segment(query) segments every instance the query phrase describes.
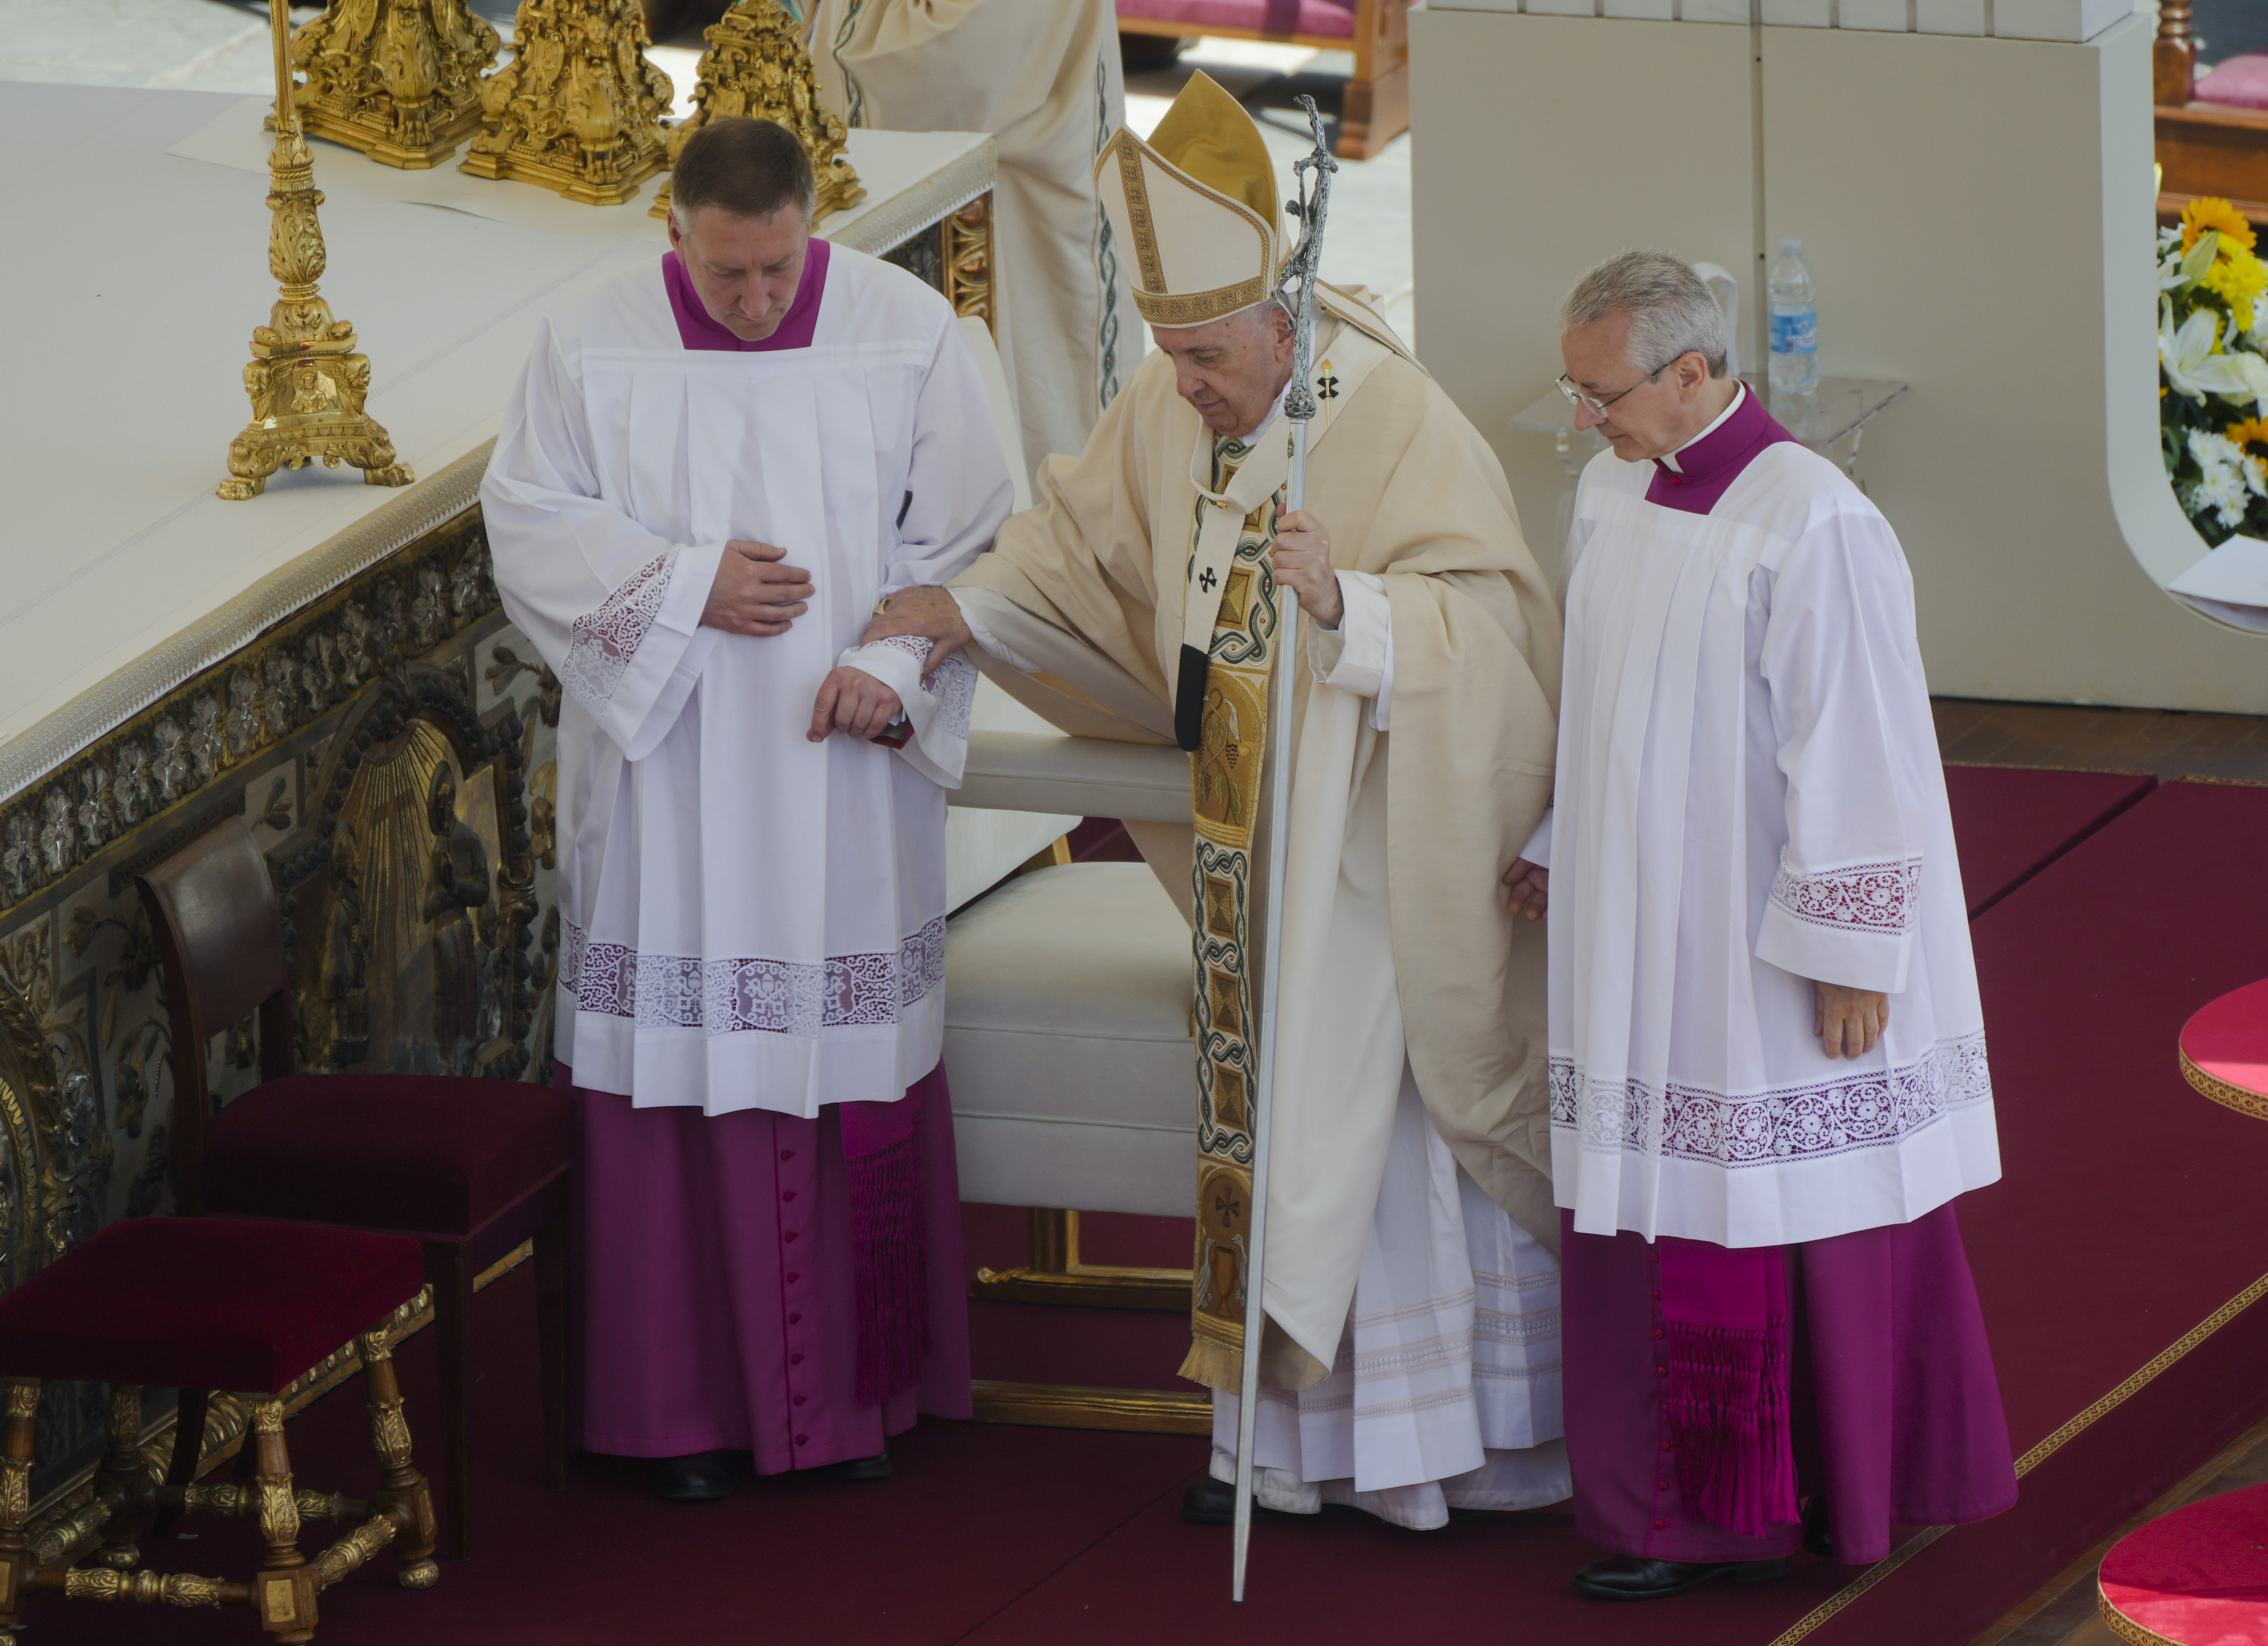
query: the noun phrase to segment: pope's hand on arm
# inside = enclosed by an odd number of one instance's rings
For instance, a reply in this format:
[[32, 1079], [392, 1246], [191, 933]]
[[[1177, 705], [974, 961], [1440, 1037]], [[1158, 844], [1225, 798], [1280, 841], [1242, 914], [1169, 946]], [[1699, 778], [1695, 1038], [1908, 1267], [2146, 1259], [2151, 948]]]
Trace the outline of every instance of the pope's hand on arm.
[[957, 601], [943, 586], [925, 585], [903, 589], [890, 596], [870, 621], [861, 639], [861, 645], [895, 636], [913, 636], [931, 640], [933, 648], [925, 662], [924, 675], [933, 674], [946, 661], [972, 642], [973, 636]]
[[1344, 601], [1336, 574], [1330, 562], [1330, 540], [1322, 523], [1304, 511], [1293, 511], [1279, 518], [1270, 560], [1276, 577], [1292, 588], [1301, 606], [1314, 620], [1326, 628], [1337, 629], [1344, 614]]
[[755, 541], [728, 540], [700, 619], [702, 625], [725, 632], [766, 638], [787, 632], [794, 619], [805, 614], [814, 590], [807, 570], [784, 562], [785, 549]]

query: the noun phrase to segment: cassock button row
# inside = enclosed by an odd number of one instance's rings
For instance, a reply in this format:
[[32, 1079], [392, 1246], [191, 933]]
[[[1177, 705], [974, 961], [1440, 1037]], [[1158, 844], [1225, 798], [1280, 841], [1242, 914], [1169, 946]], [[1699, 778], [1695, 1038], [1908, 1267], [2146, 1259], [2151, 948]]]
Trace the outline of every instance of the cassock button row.
[[795, 1437], [795, 1444], [801, 1446], [808, 1444], [808, 1435], [799, 1434]]
[[799, 1407], [806, 1403], [807, 1396], [798, 1394], [792, 1397], [792, 1405]]
[[[1666, 1480], [1657, 1480], [1657, 1489], [1667, 1492], [1669, 1488], [1669, 1482]], [[798, 1397], [799, 1404], [802, 1397]]]
[[784, 1232], [783, 1238], [785, 1243], [793, 1243], [798, 1237], [797, 1231], [790, 1231]]
[[789, 1190], [783, 1193], [783, 1201], [792, 1202], [797, 1198], [795, 1191]]
[[[801, 1364], [804, 1357], [799, 1352], [790, 1355], [790, 1364]], [[1662, 1443], [1665, 1450], [1668, 1449], [1669, 1443], [1666, 1441]]]
[[1658, 1301], [1661, 1299], [1661, 1292], [1658, 1290], [1654, 1290], [1652, 1293], [1653, 1299]]
[[1649, 1247], [1649, 1260], [1659, 1264], [1660, 1259], [1660, 1253], [1657, 1247]]
[[1666, 1530], [1666, 1521], [1660, 1518], [1655, 1518], [1653, 1522], [1653, 1527], [1656, 1530]]
[[1660, 1326], [1654, 1329], [1654, 1334], [1657, 1339], [1662, 1339], [1666, 1337], [1666, 1330]]
[[[1673, 1443], [1668, 1439], [1664, 1439], [1660, 1442], [1660, 1449], [1666, 1452], [1672, 1450]], [[800, 1360], [800, 1356], [792, 1357], [796, 1360]]]
[[788, 1323], [792, 1326], [799, 1324], [801, 1314], [791, 1312], [787, 1317]]
[[1662, 1364], [1658, 1364], [1656, 1369], [1658, 1377], [1667, 1377], [1668, 1370], [1667, 1366]]
[[788, 1272], [785, 1275], [786, 1282], [792, 1284], [799, 1281], [799, 1274], [796, 1272]]
[[794, 1150], [783, 1150], [780, 1157], [783, 1161], [791, 1161], [794, 1157]]

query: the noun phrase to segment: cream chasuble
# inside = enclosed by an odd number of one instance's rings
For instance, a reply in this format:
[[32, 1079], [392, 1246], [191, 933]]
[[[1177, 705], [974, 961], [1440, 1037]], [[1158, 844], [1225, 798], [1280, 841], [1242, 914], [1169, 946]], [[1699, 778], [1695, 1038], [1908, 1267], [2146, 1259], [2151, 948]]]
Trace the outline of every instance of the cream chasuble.
[[[1567, 648], [1556, 802], [1549, 829], [1550, 912], [1553, 1179], [1578, 1231], [1682, 1237], [1734, 1247], [1795, 1244], [1910, 1221], [2000, 1173], [1981, 1012], [1939, 753], [1916, 636], [1911, 578], [1896, 538], [1874, 506], [1830, 463], [1786, 442], [1756, 456], [1705, 516], [1646, 502], [1653, 467], [1602, 454], [1584, 471], [1570, 540]], [[1814, 1031], [1814, 979], [1890, 995], [1889, 1025], [1874, 1050], [1855, 1061], [1827, 1058]]]
[[[1548, 1179], [1539, 934], [1514, 931], [1496, 882], [1544, 806], [1558, 666], [1557, 612], [1523, 544], [1499, 467], [1476, 433], [1358, 297], [1327, 290], [1306, 506], [1329, 527], [1338, 567], [1379, 577], [1390, 612], [1394, 680], [1389, 735], [1366, 724], [1363, 698], [1300, 676], [1299, 724], [1265, 731], [1297, 738], [1286, 906], [1285, 1010], [1272, 1162], [1266, 1312], [1300, 1352], [1264, 1370], [1272, 1381], [1298, 1387], [1325, 1376], [1341, 1344], [1388, 1154], [1406, 1056], [1432, 1124], [1476, 1181], [1540, 1241], [1557, 1246]], [[1273, 639], [1265, 563], [1289, 426], [1278, 422], [1215, 491], [1212, 442], [1162, 356], [1145, 362], [1077, 459], [1056, 457], [1042, 471], [1038, 506], [1016, 518], [954, 587], [973, 621], [1018, 668], [987, 667], [1005, 687], [1066, 731], [1133, 741], [1173, 742], [1187, 637], [1233, 629], [1242, 600], [1248, 636]], [[1222, 819], [1264, 817], [1256, 761], [1211, 694], [1241, 699], [1232, 649], [1216, 645], [1203, 716], [1196, 801], [1211, 848]], [[1226, 1000], [1206, 945], [1219, 943], [1219, 876], [1205, 875], [1197, 907], [1200, 1021], [1241, 1040], [1257, 990], [1252, 967]], [[1241, 1314], [1241, 1208], [1221, 1208], [1199, 1268], [1224, 1317]], [[1200, 1097], [1201, 1139], [1207, 1177], [1235, 1153], [1239, 1121], [1217, 1083]], [[1235, 1047], [1208, 1045], [1212, 1074], [1235, 1067]], [[1233, 1355], [1192, 1365], [1218, 1388]], [[1263, 911], [1248, 904], [1247, 936], [1262, 930]], [[1160, 878], [1189, 876], [1187, 858]]]
[[1093, 172], [1096, 158], [1125, 114], [1115, 11], [1108, 0], [820, 0], [809, 35], [821, 101], [852, 126], [909, 131], [968, 130], [992, 133], [999, 149], [993, 222], [997, 336], [1021, 428], [1027, 473], [1054, 452], [1075, 452], [1142, 356], [1146, 342], [1109, 224], [1099, 206]]
[[[950, 664], [922, 691], [918, 658], [902, 647], [854, 648], [879, 598], [907, 586], [945, 581], [983, 549], [1012, 496], [979, 371], [949, 305], [908, 273], [834, 246], [811, 344], [767, 352], [690, 351], [682, 344], [658, 262], [603, 281], [546, 320], [491, 458], [481, 496], [505, 610], [560, 677], [559, 896], [564, 923], [556, 1052], [584, 1087], [629, 1094], [638, 1106], [694, 1106], [715, 1114], [754, 1106], [810, 1118], [828, 1103], [897, 1100], [939, 1057], [946, 901], [943, 787], [959, 781], [974, 674]], [[725, 540], [773, 543], [814, 575], [811, 609], [784, 636], [756, 639], [699, 626]], [[901, 690], [919, 735], [899, 753], [837, 734], [814, 745], [805, 736], [817, 688], [838, 659], [865, 666]]]

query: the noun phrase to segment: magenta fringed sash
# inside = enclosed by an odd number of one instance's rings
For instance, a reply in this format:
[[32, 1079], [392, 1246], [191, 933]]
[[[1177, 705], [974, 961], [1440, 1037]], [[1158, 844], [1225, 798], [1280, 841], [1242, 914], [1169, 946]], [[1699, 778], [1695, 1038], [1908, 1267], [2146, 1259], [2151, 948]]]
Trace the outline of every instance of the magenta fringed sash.
[[1690, 1514], [1736, 1533], [1756, 1537], [1799, 1520], [1792, 1459], [1785, 1257], [1780, 1246], [1734, 1249], [1698, 1241], [1666, 1238], [1658, 1242], [1668, 1366], [1665, 1403], [1670, 1419], [1684, 1507]]
[[930, 1346], [922, 1137], [925, 1083], [915, 1085], [896, 1103], [858, 1102], [839, 1105], [842, 1142], [848, 1169], [854, 1234], [857, 1344], [854, 1396], [860, 1404], [878, 1405], [914, 1385]]

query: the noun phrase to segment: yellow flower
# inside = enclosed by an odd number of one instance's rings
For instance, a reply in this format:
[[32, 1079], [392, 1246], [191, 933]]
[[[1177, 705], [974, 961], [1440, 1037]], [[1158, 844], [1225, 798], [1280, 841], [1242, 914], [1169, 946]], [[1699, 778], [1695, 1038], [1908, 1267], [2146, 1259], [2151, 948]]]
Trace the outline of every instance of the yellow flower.
[[2248, 219], [2226, 199], [2205, 197], [2194, 200], [2182, 213], [2183, 252], [2193, 249], [2200, 234], [2209, 229], [2220, 231], [2222, 255], [2227, 255], [2237, 246], [2250, 253], [2257, 245], [2257, 236]]
[[2225, 239], [2222, 244], [2228, 254], [2218, 259], [2198, 284], [2223, 298], [2235, 318], [2229, 332], [2250, 329], [2257, 300], [2268, 291], [2268, 264], [2249, 251], [2234, 248]]
[[2255, 417], [2230, 424], [2226, 430], [2227, 437], [2235, 445], [2254, 456], [2268, 456], [2268, 421]]

